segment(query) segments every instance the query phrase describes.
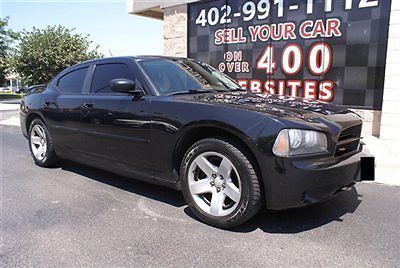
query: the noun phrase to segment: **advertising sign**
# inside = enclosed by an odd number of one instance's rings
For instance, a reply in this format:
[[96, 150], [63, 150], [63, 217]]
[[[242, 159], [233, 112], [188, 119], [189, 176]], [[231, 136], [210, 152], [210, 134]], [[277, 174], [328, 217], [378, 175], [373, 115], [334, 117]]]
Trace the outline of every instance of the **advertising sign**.
[[208, 63], [237, 80], [242, 86], [260, 94], [268, 93], [300, 97], [367, 109], [381, 109], [383, 92], [390, 8], [391, 0], [255, 0], [251, 1], [236, 0], [198, 1], [188, 5], [188, 56]]

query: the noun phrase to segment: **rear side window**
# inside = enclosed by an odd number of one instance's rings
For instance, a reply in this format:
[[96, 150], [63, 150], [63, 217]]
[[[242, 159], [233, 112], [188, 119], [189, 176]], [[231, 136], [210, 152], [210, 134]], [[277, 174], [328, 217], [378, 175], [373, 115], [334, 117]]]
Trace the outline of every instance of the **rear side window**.
[[91, 93], [99, 94], [110, 93], [116, 93], [110, 89], [109, 84], [111, 80], [119, 78], [129, 79], [134, 81], [134, 77], [130, 70], [128, 66], [122, 63], [115, 63], [111, 64], [96, 65], [92, 81], [91, 89]]
[[77, 94], [81, 93], [88, 68], [89, 67], [85, 67], [77, 70], [75, 70], [65, 75], [59, 79], [58, 83], [58, 87], [61, 92], [68, 94]]

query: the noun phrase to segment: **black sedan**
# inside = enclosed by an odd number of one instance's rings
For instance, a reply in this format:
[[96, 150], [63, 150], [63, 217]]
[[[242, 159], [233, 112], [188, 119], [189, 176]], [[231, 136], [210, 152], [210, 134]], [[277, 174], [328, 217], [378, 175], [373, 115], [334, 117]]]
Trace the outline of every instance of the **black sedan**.
[[223, 228], [233, 227], [243, 223], [255, 215], [264, 203], [268, 209], [282, 209], [302, 206], [324, 200], [353, 185], [359, 173], [362, 146], [360, 140], [362, 122], [358, 116], [343, 107], [307, 100], [275, 95], [256, 95], [240, 88], [236, 82], [208, 65], [191, 59], [159, 57], [122, 57], [95, 60], [78, 64], [63, 71], [50, 82], [45, 90], [38, 90], [24, 96], [21, 105], [21, 125], [23, 133], [28, 139], [32, 156], [37, 165], [45, 167], [56, 165], [61, 159], [66, 158], [130, 177], [182, 190], [186, 201], [196, 215], [205, 222]]

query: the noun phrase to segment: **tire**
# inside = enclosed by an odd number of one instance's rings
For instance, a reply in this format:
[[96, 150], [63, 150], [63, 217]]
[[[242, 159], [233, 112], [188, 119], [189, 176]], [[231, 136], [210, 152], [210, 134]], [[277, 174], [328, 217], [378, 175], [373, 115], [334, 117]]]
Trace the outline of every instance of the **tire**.
[[53, 141], [51, 136], [44, 122], [40, 119], [36, 118], [31, 123], [29, 129], [29, 139], [28, 137], [30, 152], [31, 150], [31, 155], [36, 165], [43, 167], [52, 167], [58, 164], [60, 160], [55, 153]]
[[195, 215], [202, 221], [208, 224], [221, 228], [232, 228], [242, 224], [254, 216], [260, 209], [262, 205], [262, 197], [259, 180], [253, 166], [243, 152], [230, 141], [217, 138], [210, 138], [201, 140], [192, 145], [186, 153], [181, 164], [180, 174], [181, 186], [185, 200]]

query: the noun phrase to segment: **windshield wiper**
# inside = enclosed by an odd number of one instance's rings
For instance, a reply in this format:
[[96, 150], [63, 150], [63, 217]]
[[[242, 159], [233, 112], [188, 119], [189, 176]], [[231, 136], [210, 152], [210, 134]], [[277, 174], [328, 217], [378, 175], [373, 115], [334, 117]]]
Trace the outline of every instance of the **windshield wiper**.
[[215, 91], [207, 90], [203, 90], [191, 89], [186, 91], [181, 91], [173, 92], [166, 95], [170, 96], [174, 95], [191, 94], [208, 93], [215, 93]]

